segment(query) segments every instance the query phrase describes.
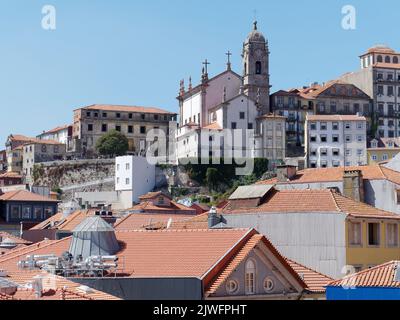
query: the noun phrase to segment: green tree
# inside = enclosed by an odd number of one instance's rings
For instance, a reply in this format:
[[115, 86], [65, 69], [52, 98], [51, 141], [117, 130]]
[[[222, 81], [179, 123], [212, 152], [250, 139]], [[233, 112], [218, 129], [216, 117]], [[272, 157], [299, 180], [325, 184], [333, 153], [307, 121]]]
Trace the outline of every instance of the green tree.
[[96, 149], [100, 155], [107, 156], [113, 156], [111, 157], [121, 156], [125, 155], [129, 148], [129, 145], [127, 137], [121, 133], [115, 130], [112, 130], [106, 134], [101, 137], [98, 141], [96, 145]]
[[220, 178], [219, 171], [215, 168], [210, 167], [210, 168], [207, 169], [206, 174], [206, 179], [205, 177], [206, 183], [210, 191], [215, 190], [220, 180]]

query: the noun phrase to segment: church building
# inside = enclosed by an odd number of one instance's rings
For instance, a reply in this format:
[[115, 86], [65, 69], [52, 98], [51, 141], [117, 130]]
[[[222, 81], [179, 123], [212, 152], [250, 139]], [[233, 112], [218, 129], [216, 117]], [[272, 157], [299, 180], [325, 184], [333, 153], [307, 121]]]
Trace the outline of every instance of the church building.
[[[194, 158], [223, 157], [227, 156], [227, 152], [239, 151], [244, 158], [268, 158], [271, 164], [279, 164], [285, 157], [285, 118], [270, 113], [270, 87], [268, 42], [258, 28], [255, 21], [253, 29], [247, 37], [243, 45], [242, 58], [243, 67], [242, 76], [232, 70], [230, 60], [231, 52], [227, 53], [228, 58], [226, 70], [216, 76], [209, 78], [208, 71], [209, 62], [205, 60], [200, 84], [192, 87], [192, 79], [190, 78], [187, 90], [182, 79], [178, 98], [180, 111], [180, 119], [177, 134], [177, 158], [181, 163], [183, 159]], [[241, 133], [238, 138], [237, 131]]]

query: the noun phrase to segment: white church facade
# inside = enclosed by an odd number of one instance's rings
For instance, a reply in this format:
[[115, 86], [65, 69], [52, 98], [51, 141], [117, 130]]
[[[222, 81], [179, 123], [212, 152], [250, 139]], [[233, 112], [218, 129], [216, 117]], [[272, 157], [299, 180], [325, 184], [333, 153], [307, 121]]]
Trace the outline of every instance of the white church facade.
[[241, 153], [244, 158], [268, 158], [271, 163], [278, 163], [285, 158], [285, 118], [270, 114], [270, 104], [269, 53], [268, 44], [264, 36], [257, 29], [257, 22], [254, 22], [254, 28], [247, 38], [243, 45], [243, 71], [242, 76], [231, 70], [230, 55], [229, 51], [226, 70], [212, 78], [208, 77], [208, 64], [205, 60], [200, 84], [192, 88], [191, 78], [187, 91], [182, 80], [178, 97], [180, 112], [180, 120], [177, 132], [177, 157], [180, 162], [184, 159], [193, 158], [216, 157], [225, 157], [233, 151]]

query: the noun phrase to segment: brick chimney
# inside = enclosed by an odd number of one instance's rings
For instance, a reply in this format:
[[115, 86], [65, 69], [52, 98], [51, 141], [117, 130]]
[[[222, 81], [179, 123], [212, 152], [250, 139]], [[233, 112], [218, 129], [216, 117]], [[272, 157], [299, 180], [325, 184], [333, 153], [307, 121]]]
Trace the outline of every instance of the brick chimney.
[[343, 180], [343, 192], [345, 196], [359, 202], [364, 202], [364, 189], [362, 171], [360, 170], [346, 170], [344, 171]]
[[286, 182], [291, 180], [296, 176], [297, 170], [296, 166], [288, 165], [280, 165], [282, 166], [277, 166], [277, 178], [279, 182]]

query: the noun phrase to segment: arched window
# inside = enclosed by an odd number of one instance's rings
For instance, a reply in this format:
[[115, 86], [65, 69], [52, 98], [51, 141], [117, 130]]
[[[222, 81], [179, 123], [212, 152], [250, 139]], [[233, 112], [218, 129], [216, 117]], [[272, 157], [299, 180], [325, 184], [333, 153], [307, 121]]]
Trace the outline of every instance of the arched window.
[[398, 57], [396, 56], [394, 57], [393, 58], [393, 62], [394, 64], [398, 64], [399, 62]]
[[386, 56], [385, 59], [385, 63], [390, 63], [391, 61], [390, 56]]
[[245, 271], [245, 291], [247, 295], [255, 294], [255, 283], [256, 267], [255, 263], [253, 260], [249, 260], [246, 262]]
[[260, 61], [257, 61], [256, 64], [256, 74], [261, 74], [262, 72], [262, 66]]
[[381, 55], [378, 55], [377, 58], [377, 62], [381, 63], [382, 61], [383, 63], [383, 59]]

